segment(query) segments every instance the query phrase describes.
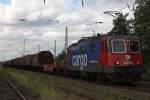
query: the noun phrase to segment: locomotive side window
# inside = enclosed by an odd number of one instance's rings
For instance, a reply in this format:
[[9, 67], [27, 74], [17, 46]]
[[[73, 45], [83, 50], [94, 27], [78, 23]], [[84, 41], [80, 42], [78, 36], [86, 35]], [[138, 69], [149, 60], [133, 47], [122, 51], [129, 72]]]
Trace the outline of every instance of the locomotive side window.
[[112, 46], [112, 52], [117, 53], [124, 53], [125, 51], [125, 41], [124, 40], [116, 39], [117, 40], [112, 40], [112, 44], [111, 42]]
[[140, 45], [139, 41], [133, 40], [132, 42], [131, 40], [129, 46], [130, 52], [140, 52]]
[[93, 52], [97, 51], [96, 50], [96, 44], [91, 44], [90, 46], [90, 50]]

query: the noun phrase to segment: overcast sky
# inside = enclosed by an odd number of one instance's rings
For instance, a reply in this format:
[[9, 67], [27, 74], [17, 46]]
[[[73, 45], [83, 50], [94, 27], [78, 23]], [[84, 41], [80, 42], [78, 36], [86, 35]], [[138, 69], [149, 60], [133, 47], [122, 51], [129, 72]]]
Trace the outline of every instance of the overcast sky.
[[[76, 42], [79, 39], [84, 36], [84, 37], [88, 36], [92, 36], [94, 31], [97, 33], [101, 33], [105, 34], [111, 30], [113, 26], [112, 23], [112, 17], [103, 14], [104, 11], [111, 10], [118, 10], [124, 12], [129, 12], [129, 10], [126, 5], [128, 1], [132, 1], [130, 0], [84, 0], [85, 6], [86, 7], [82, 7], [81, 2], [81, 0], [46, 0], [46, 4], [44, 6], [43, 0], [0, 0], [0, 61], [5, 60], [20, 56], [22, 55], [24, 45], [24, 39], [25, 41], [25, 48], [26, 48], [25, 52], [26, 54], [30, 53], [34, 53], [38, 52], [39, 48], [39, 44], [41, 50], [49, 50], [53, 53], [54, 44], [54, 40], [57, 40], [57, 54], [64, 49], [64, 45], [65, 27], [68, 26], [69, 33], [69, 44]], [[95, 22], [97, 21], [101, 21], [104, 23], [102, 24], [94, 24], [91, 22]], [[24, 21], [22, 20], [25, 19]], [[58, 22], [59, 19], [59, 24]]]

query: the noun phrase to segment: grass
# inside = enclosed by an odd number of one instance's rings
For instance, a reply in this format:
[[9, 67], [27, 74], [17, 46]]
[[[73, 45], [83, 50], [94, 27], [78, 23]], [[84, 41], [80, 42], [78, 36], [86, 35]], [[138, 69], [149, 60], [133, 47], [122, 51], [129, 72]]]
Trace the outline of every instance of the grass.
[[142, 76], [142, 80], [150, 81], [150, 60], [148, 63], [148, 61], [144, 63], [144, 72]]
[[43, 100], [78, 100], [83, 98], [81, 97], [79, 97], [73, 94], [70, 94], [68, 97], [68, 94], [64, 94], [63, 91], [57, 91], [55, 88], [55, 87], [58, 82], [59, 81], [54, 78], [55, 77], [48, 78], [48, 76], [46, 75], [40, 74], [32, 72], [25, 71], [14, 69], [9, 68], [5, 69], [4, 70], [1, 66], [0, 68], [0, 75], [5, 77], [10, 78], [10, 77], [14, 79], [19, 81], [22, 85], [24, 85], [29, 88], [31, 88], [36, 91], [42, 96]]
[[129, 100], [133, 99], [134, 100], [134, 96], [135, 96], [135, 100], [148, 100], [146, 96], [141, 93], [129, 92], [131, 91], [124, 90], [120, 90], [115, 88], [111, 88], [109, 87], [96, 85], [81, 81], [72, 80], [70, 79], [66, 79], [50, 75], [48, 75], [32, 72], [20, 70], [8, 68], [6, 69], [0, 68], [0, 75], [2, 75], [6, 77], [10, 77], [14, 79], [19, 81], [19, 82], [27, 87], [31, 88], [40, 93], [43, 99], [44, 100], [86, 100], [89, 98], [85, 98], [76, 94], [72, 92], [67, 92], [59, 88], [60, 87], [73, 91], [77, 92], [75, 93], [80, 93], [85, 94], [91, 97], [93, 97], [97, 100]]
[[150, 81], [150, 69], [145, 70], [147, 71], [142, 75], [142, 80], [149, 81]]

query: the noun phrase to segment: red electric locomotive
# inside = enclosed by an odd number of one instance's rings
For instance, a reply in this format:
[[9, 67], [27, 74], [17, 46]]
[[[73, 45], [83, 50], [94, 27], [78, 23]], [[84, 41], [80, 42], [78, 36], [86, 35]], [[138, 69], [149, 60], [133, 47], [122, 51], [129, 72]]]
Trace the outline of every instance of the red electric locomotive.
[[143, 59], [141, 51], [140, 41], [138, 37], [128, 36], [106, 36], [102, 38], [101, 39], [101, 51], [99, 63], [104, 69], [104, 72], [109, 74], [106, 75], [111, 79], [119, 81], [127, 81], [125, 82], [135, 81], [139, 80], [143, 69]]
[[68, 71], [72, 73], [83, 73], [92, 76], [94, 75], [95, 78], [105, 79], [109, 79], [116, 82], [133, 82], [139, 80], [143, 69], [143, 60], [141, 52], [140, 41], [138, 37], [130, 36], [111, 36], [108, 35], [104, 36], [98, 36], [83, 38], [76, 43], [72, 44], [68, 49], [67, 58], [67, 71]]

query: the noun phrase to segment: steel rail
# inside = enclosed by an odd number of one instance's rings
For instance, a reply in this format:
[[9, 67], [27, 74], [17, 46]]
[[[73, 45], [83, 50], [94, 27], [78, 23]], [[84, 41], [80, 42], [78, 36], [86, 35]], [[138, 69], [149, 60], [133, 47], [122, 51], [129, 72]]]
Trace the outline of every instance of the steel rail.
[[6, 80], [7, 82], [10, 86], [17, 94], [20, 98], [21, 99], [23, 100], [27, 100], [23, 94], [18, 90], [12, 82], [7, 79]]

